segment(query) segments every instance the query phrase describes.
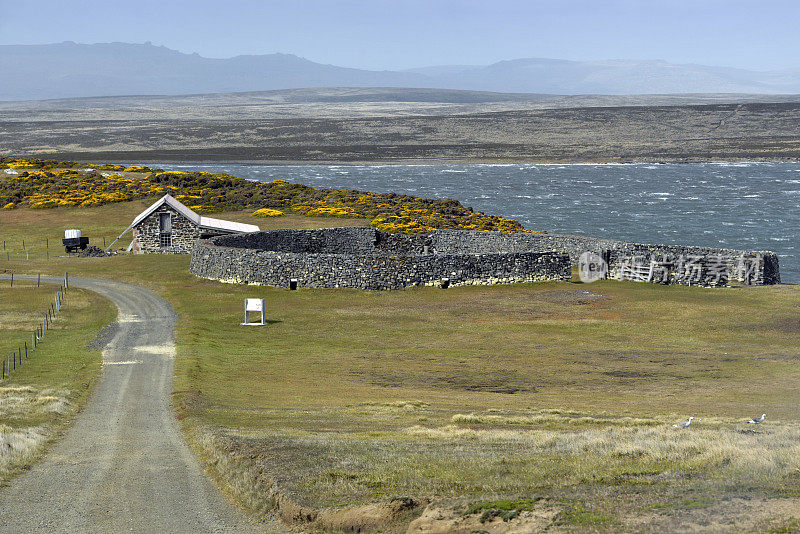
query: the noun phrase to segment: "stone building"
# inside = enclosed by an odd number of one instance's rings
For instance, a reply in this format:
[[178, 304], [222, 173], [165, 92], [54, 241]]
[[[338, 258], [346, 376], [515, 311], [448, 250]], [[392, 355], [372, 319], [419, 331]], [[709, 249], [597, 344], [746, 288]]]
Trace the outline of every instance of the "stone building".
[[125, 232], [132, 229], [133, 239], [128, 249], [138, 254], [190, 254], [197, 240], [210, 237], [259, 231], [259, 227], [255, 225], [232, 222], [199, 215], [171, 196], [167, 194], [137, 216]]

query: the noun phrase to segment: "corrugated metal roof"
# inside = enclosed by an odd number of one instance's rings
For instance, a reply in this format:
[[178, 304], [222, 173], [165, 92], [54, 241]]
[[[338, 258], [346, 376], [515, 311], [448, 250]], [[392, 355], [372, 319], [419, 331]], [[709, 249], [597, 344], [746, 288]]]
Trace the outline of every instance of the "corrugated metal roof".
[[151, 214], [160, 206], [165, 203], [177, 211], [182, 215], [195, 224], [206, 229], [245, 233], [259, 231], [259, 227], [255, 225], [239, 223], [201, 216], [196, 213], [167, 193], [161, 198], [136, 217], [130, 227], [134, 227]]
[[200, 226], [204, 228], [226, 230], [244, 233], [259, 231], [260, 229], [258, 226], [254, 225], [223, 220], [201, 216], [200, 219]]

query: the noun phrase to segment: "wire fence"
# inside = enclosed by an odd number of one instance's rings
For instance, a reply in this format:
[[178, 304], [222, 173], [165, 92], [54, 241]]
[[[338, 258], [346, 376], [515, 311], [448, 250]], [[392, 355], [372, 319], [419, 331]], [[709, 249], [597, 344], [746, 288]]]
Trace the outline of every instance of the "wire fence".
[[[26, 340], [13, 351], [5, 354], [0, 365], [0, 381], [8, 379], [14, 371], [22, 367], [24, 361], [32, 357], [49, 330], [56, 316], [60, 312], [67, 301], [67, 297], [69, 286], [69, 278], [68, 273], [65, 273], [63, 283], [56, 292], [51, 303], [49, 308], [42, 314], [42, 322], [31, 333], [30, 346]], [[14, 274], [12, 273], [10, 279], [10, 284], [13, 289], [14, 283]], [[37, 288], [41, 283], [41, 273], [37, 277]]]
[[[60, 240], [54, 238], [53, 247], [50, 247], [49, 237], [42, 240], [41, 238], [35, 239], [1, 239], [2, 246], [0, 250], [0, 260], [15, 261], [49, 260], [57, 257], [62, 258], [65, 256], [79, 256], [82, 250], [79, 248], [71, 252], [66, 251]], [[90, 238], [87, 245], [105, 249], [108, 243], [112, 243], [113, 239], [104, 237]]]

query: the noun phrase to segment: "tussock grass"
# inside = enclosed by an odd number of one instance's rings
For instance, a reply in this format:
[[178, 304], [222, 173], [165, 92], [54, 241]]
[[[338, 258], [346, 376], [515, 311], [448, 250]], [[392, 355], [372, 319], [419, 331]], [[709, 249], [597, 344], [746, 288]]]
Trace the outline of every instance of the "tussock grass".
[[551, 426], [555, 425], [562, 426], [590, 425], [606, 425], [610, 424], [628, 426], [652, 426], [660, 424], [657, 420], [650, 418], [618, 417], [606, 417], [590, 415], [580, 415], [574, 412], [566, 415], [541, 412], [533, 415], [509, 415], [481, 414], [454, 414], [451, 419], [454, 424], [461, 425], [521, 426], [539, 426], [546, 425]]
[[397, 409], [411, 411], [424, 409], [430, 407], [429, 403], [421, 401], [404, 401], [381, 402], [367, 402], [359, 403], [358, 406], [372, 408], [380, 410], [383, 409]]
[[[501, 441], [511, 446], [515, 445], [523, 455], [550, 457], [558, 463], [570, 463], [570, 459], [580, 459], [580, 468], [572, 471], [572, 482], [588, 482], [609, 475], [627, 474], [633, 477], [639, 476], [648, 481], [671, 478], [681, 473], [686, 476], [703, 476], [715, 479], [759, 484], [781, 479], [792, 480], [800, 474], [800, 424], [775, 422], [769, 427], [755, 432], [746, 430], [737, 420], [726, 421], [727, 426], [718, 426], [710, 428], [676, 429], [668, 425], [649, 428], [619, 426], [566, 432], [545, 430], [478, 430], [451, 426], [432, 428], [417, 426], [406, 429], [409, 434], [434, 440], [453, 442], [467, 440], [492, 444]], [[652, 466], [650, 471], [638, 468]]]
[[[667, 423], [656, 426], [585, 426], [573, 430], [477, 429], [456, 426], [426, 427], [417, 425], [397, 431], [321, 432], [290, 430], [227, 432], [228, 451], [234, 451], [256, 471], [271, 474], [276, 485], [299, 502], [311, 506], [333, 506], [408, 495], [433, 496], [451, 498], [528, 495], [533, 487], [539, 496], [571, 495], [572, 488], [596, 486], [634, 491], [638, 488], [652, 488], [659, 492], [683, 492], [692, 487], [716, 495], [739, 495], [743, 488], [758, 488], [757, 494], [781, 499], [800, 481], [800, 423], [775, 421], [755, 433], [746, 431], [737, 419], [725, 419], [708, 428], [676, 429]], [[685, 497], [675, 507], [681, 509], [693, 509]]]
[[0, 387], [0, 415], [7, 417], [17, 417], [24, 415], [51, 413], [64, 414], [70, 406], [69, 397], [70, 391], [60, 391], [46, 390], [39, 392], [29, 386], [11, 386], [9, 387]]
[[792, 517], [783, 520], [774, 522], [766, 527], [765, 530], [768, 534], [796, 534], [800, 533], [800, 518]]
[[[0, 386], [0, 421], [23, 421], [32, 419], [51, 419], [53, 415], [64, 415], [71, 406], [68, 398], [70, 391], [55, 392], [50, 390], [39, 391], [30, 386]], [[8, 479], [19, 467], [32, 461], [53, 430], [44, 426], [22, 426], [0, 423], [0, 481]]]

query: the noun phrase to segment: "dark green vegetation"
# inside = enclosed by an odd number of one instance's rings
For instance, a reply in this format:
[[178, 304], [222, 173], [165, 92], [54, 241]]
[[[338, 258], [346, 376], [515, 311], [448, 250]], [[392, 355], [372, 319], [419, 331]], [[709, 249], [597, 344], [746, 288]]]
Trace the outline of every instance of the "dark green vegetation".
[[614, 516], [595, 510], [580, 502], [575, 503], [568, 503], [562, 512], [559, 521], [560, 524], [584, 527], [605, 527], [613, 525], [616, 523]]
[[167, 97], [123, 97], [45, 102], [13, 102], [0, 105], [0, 154], [44, 155], [53, 158], [95, 161], [225, 161], [294, 162], [523, 161], [527, 162], [644, 161], [703, 161], [711, 159], [795, 159], [800, 157], [799, 104], [796, 96], [722, 95], [583, 96], [509, 95], [469, 93], [464, 102], [454, 98], [452, 92], [364, 89], [310, 89], [294, 91]]
[[514, 500], [505, 499], [501, 500], [491, 501], [472, 504], [466, 511], [464, 515], [481, 513], [480, 522], [490, 521], [496, 517], [499, 517], [505, 521], [518, 517], [521, 511], [529, 511], [534, 509], [535, 500], [531, 499], [524, 499]]
[[[459, 516], [474, 503], [492, 503], [478, 511], [510, 525], [544, 509], [553, 511], [549, 527], [585, 530], [676, 530], [685, 525], [736, 525], [740, 530], [790, 527], [796, 514], [800, 466], [800, 425], [796, 412], [800, 375], [797, 364], [800, 329], [796, 318], [800, 295], [794, 286], [716, 290], [607, 281], [588, 285], [553, 283], [379, 292], [302, 289], [298, 291], [222, 284], [190, 276], [186, 256], [120, 256], [105, 258], [45, 257], [44, 238], [59, 239], [65, 227], [79, 227], [94, 240], [118, 233], [152, 198], [92, 208], [22, 209], [0, 211], [1, 239], [13, 248], [10, 262], [0, 255], [0, 269], [113, 278], [148, 286], [167, 298], [179, 314], [174, 402], [179, 418], [218, 480], [251, 510], [266, 510], [287, 498], [310, 509], [356, 505], [400, 497], [437, 498], [437, 506], [452, 506]], [[244, 297], [265, 297], [269, 325], [257, 328], [240, 326]], [[358, 220], [309, 218], [293, 215], [258, 222], [269, 227], [359, 224]], [[770, 418], [754, 432], [745, 420], [764, 411]], [[693, 414], [698, 418], [689, 430], [677, 430], [671, 425]], [[248, 212], [225, 213], [225, 219], [247, 220]], [[20, 253], [24, 238], [31, 260]]]
[[795, 534], [800, 533], [800, 520], [793, 518], [783, 521], [777, 523], [769, 526], [767, 532], [770, 534]]

